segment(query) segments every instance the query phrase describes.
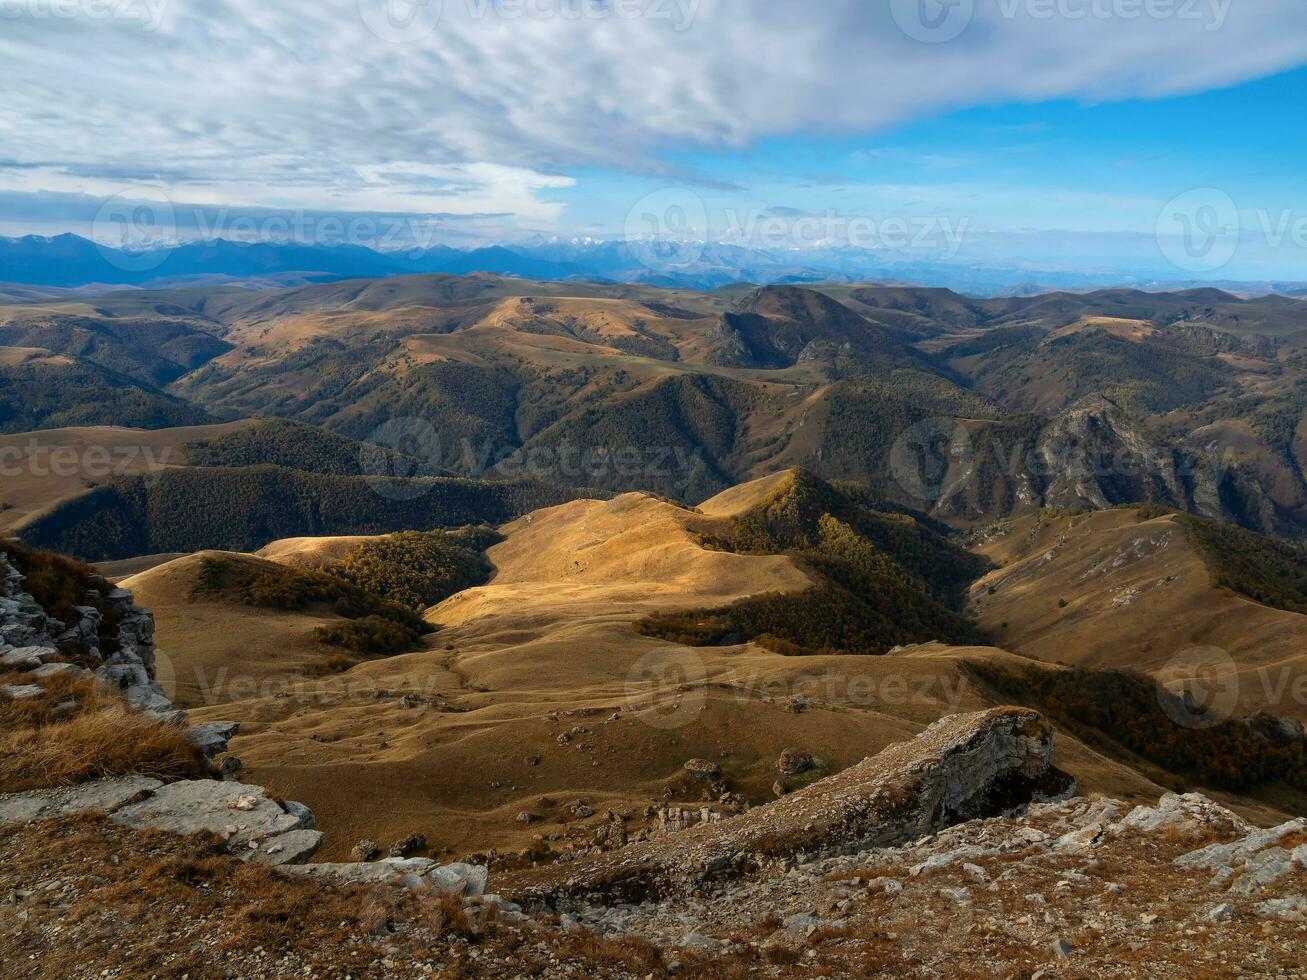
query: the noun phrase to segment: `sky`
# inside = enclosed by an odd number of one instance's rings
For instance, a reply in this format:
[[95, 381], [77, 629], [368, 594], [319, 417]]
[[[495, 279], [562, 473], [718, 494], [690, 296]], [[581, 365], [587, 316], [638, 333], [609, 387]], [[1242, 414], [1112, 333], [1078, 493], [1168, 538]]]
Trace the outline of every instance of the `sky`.
[[959, 261], [1113, 268], [1152, 261], [1192, 277], [1307, 278], [1307, 186], [1300, 174], [1307, 138], [1307, 4], [1299, 0], [335, 0], [0, 0], [0, 234], [77, 232], [113, 244], [188, 237], [276, 237], [323, 238], [346, 226], [382, 247], [642, 236], [700, 238], [777, 249], [876, 248]]

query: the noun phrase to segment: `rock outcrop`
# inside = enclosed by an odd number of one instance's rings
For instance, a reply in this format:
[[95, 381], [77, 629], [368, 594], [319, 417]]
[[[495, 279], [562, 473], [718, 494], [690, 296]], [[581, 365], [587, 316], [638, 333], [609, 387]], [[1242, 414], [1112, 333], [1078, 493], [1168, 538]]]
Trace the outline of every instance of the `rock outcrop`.
[[144, 776], [126, 776], [73, 786], [0, 796], [0, 826], [82, 814], [105, 814], [115, 823], [138, 829], [149, 829], [185, 835], [205, 831], [221, 837], [233, 852], [241, 857], [275, 865], [307, 861], [324, 841], [324, 835], [314, 830], [312, 814], [300, 804], [282, 804], [268, 798], [263, 787], [213, 780], [187, 780], [167, 784]]
[[[468, 865], [444, 865], [418, 858], [351, 864], [306, 865], [325, 840], [309, 808], [300, 803], [271, 800], [264, 787], [223, 780], [221, 775], [239, 768], [239, 764], [213, 768], [215, 778], [167, 783], [137, 774], [76, 785], [0, 796], [0, 824], [18, 824], [82, 814], [102, 814], [121, 826], [186, 835], [203, 832], [215, 834], [240, 858], [278, 867], [299, 866], [303, 873], [344, 882], [387, 882], [471, 897], [484, 895], [488, 881], [487, 870]], [[121, 692], [130, 705], [165, 722], [184, 726], [187, 715], [176, 709], [157, 682], [153, 616], [149, 610], [135, 606], [132, 593], [94, 576], [87, 606], [76, 607], [81, 618], [71, 627], [47, 614], [33, 596], [22, 589], [25, 578], [4, 553], [0, 554], [0, 666], [32, 678], [34, 683], [0, 685], [0, 697], [23, 698], [43, 696], [42, 681], [58, 672], [91, 676]], [[215, 721], [185, 729], [190, 741], [210, 760], [226, 752], [240, 725]]]
[[[80, 619], [71, 626], [48, 615], [31, 594], [23, 591], [24, 577], [7, 554], [0, 552], [0, 657], [7, 666], [29, 666], [37, 671], [57, 666], [53, 663], [72, 654], [91, 666], [66, 665], [63, 669], [92, 673], [121, 692], [132, 705], [164, 718], [181, 718], [155, 678], [154, 620], [149, 610], [135, 606], [132, 592], [114, 587], [99, 576], [92, 577], [92, 590], [85, 596], [86, 604], [76, 607]], [[105, 623], [114, 624], [111, 633], [106, 633]]]
[[489, 878], [487, 869], [482, 866], [460, 863], [441, 865], [434, 860], [422, 858], [388, 858], [374, 862], [306, 864], [286, 868], [287, 873], [318, 878], [341, 884], [366, 884], [385, 883], [401, 885], [412, 890], [433, 890], [437, 892], [467, 898], [478, 898], [486, 894]]
[[212, 780], [188, 780], [167, 784], [143, 776], [128, 776], [75, 786], [0, 796], [0, 825], [22, 823], [82, 814], [105, 814], [114, 823], [130, 828], [148, 829], [181, 835], [208, 832], [220, 837], [237, 857], [342, 884], [390, 883], [418, 890], [428, 889], [469, 898], [484, 896], [489, 885], [487, 868], [459, 863], [443, 865], [425, 858], [390, 858], [382, 861], [329, 864], [306, 864], [326, 839], [314, 826], [313, 813], [300, 803], [273, 801], [262, 786]]
[[[176, 708], [156, 679], [155, 623], [150, 610], [135, 605], [132, 591], [115, 587], [98, 575], [91, 576], [85, 605], [76, 607], [80, 619], [72, 626], [49, 615], [30, 593], [23, 591], [24, 577], [9, 556], [0, 551], [0, 666], [29, 673], [36, 683], [0, 685], [0, 697], [19, 699], [41, 696], [40, 682], [59, 673], [92, 676], [121, 693], [130, 705], [163, 721], [185, 723], [186, 713]], [[233, 722], [218, 722], [188, 728], [188, 736], [207, 758], [212, 759], [225, 752], [240, 726]]]
[[1032, 803], [1066, 798], [1074, 792], [1075, 781], [1052, 765], [1053, 728], [1035, 711], [1018, 708], [1003, 708], [940, 720], [912, 741], [900, 743], [840, 773], [740, 816], [688, 829], [668, 839], [646, 842], [569, 864], [564, 869], [524, 874], [514, 885], [520, 898], [547, 901], [556, 896], [600, 895], [629, 900], [703, 889], [797, 855], [829, 854], [894, 845], [971, 819], [1017, 812]]
[[0, 824], [22, 823], [84, 813], [111, 813], [124, 806], [144, 799], [163, 786], [160, 780], [141, 776], [114, 778], [79, 785], [0, 796]]
[[663, 948], [700, 948], [754, 962], [761, 957], [785, 963], [805, 954], [814, 975], [865, 975], [853, 950], [874, 950], [879, 975], [949, 976], [961, 962], [976, 976], [1061, 976], [1058, 964], [1068, 963], [1075, 976], [1276, 975], [1271, 963], [1301, 962], [1307, 937], [1307, 821], [1296, 820], [1262, 831], [1201, 794], [1167, 795], [1153, 806], [1082, 797], [1031, 806], [1017, 816], [976, 819], [895, 846], [872, 847], [840, 855], [804, 857], [691, 894], [627, 905], [585, 896], [563, 897], [548, 906], [572, 925], [612, 938], [637, 937]]

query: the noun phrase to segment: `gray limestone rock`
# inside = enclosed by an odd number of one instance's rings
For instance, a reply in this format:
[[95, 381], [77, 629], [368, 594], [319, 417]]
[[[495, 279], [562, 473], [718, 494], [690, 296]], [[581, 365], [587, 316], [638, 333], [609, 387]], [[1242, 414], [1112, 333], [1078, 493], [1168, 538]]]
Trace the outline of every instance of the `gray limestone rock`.
[[227, 751], [229, 742], [239, 731], [239, 723], [233, 722], [215, 722], [196, 726], [190, 729], [187, 733], [188, 738], [207, 756], [211, 758]]
[[0, 685], [0, 696], [6, 696], [13, 700], [25, 700], [40, 697], [45, 692], [39, 685]]
[[484, 867], [458, 863], [443, 866], [430, 859], [418, 858], [391, 858], [380, 861], [363, 863], [354, 862], [298, 865], [285, 868], [286, 872], [321, 878], [344, 884], [395, 884], [414, 890], [429, 890], [470, 898], [485, 895], [488, 885], [488, 871]]
[[318, 850], [325, 839], [325, 835], [315, 830], [298, 829], [269, 838], [259, 843], [257, 848], [250, 853], [249, 859], [259, 863], [274, 866], [297, 865], [308, 861]]
[[99, 812], [112, 813], [127, 805], [143, 800], [164, 785], [158, 780], [141, 776], [128, 776], [93, 782], [75, 786], [0, 796], [0, 823], [19, 823], [80, 813]]
[[57, 650], [48, 647], [28, 646], [30, 647], [9, 648], [0, 654], [0, 665], [8, 667], [39, 667], [44, 661], [46, 657], [57, 655]]
[[32, 672], [34, 677], [40, 681], [51, 677], [63, 675], [77, 677], [90, 675], [91, 671], [75, 665], [66, 663], [49, 663], [41, 666]]
[[268, 799], [264, 787], [231, 782], [196, 780], [175, 783], [162, 787], [146, 800], [118, 811], [111, 819], [126, 826], [149, 828], [183, 835], [203, 831], [217, 834], [237, 849], [289, 831], [304, 829], [302, 816], [289, 813], [273, 800]]

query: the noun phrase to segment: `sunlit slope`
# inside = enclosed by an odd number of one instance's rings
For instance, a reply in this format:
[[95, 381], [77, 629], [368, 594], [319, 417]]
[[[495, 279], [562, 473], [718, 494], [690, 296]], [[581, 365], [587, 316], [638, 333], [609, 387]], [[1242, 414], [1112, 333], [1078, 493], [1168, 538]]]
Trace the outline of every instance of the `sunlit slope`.
[[1156, 674], [1209, 648], [1225, 652], [1235, 662], [1240, 675], [1241, 714], [1269, 707], [1278, 713], [1307, 719], [1307, 706], [1291, 694], [1307, 669], [1307, 616], [1266, 606], [1212, 585], [1211, 571], [1194, 546], [1181, 519], [1166, 516], [1145, 520], [1129, 509], [1068, 516], [1024, 518], [984, 542], [979, 550], [1004, 565], [974, 586], [971, 596], [981, 623], [1008, 650], [1045, 661], [1104, 668], [1129, 668]]

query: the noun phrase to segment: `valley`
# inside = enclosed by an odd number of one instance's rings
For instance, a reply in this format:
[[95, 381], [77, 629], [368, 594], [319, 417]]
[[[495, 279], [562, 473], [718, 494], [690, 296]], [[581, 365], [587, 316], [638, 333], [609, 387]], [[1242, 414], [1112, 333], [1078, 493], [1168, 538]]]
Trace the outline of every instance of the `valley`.
[[0, 1], [0, 687], [0, 980], [1136, 980], [1288, 980], [1307, 966], [1307, 221], [1300, 108], [1307, 99], [1307, 2], [1161, 2], [598, 0]]

